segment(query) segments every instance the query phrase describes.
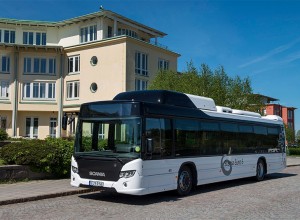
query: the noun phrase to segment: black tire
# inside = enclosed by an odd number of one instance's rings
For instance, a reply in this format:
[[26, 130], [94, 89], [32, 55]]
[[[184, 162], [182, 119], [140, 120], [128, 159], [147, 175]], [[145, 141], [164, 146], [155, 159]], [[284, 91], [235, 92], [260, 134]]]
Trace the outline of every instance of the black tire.
[[261, 181], [265, 178], [266, 170], [265, 164], [263, 160], [261, 159], [259, 159], [257, 163], [256, 172], [256, 179], [257, 181]]
[[183, 166], [179, 171], [178, 175], [177, 186], [177, 192], [180, 196], [184, 196], [188, 195], [191, 191], [193, 187], [193, 178], [192, 173], [189, 167], [185, 166]]

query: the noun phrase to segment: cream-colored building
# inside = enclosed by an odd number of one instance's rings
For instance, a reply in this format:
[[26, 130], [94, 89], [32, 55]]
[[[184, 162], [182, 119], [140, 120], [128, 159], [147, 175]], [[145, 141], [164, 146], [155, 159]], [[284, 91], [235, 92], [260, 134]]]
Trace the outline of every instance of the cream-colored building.
[[[157, 43], [158, 38], [165, 37], [165, 33], [144, 25], [108, 10], [101, 11], [59, 22], [48, 22], [8, 19], [0, 19], [0, 128], [6, 129], [10, 136], [15, 137], [44, 138], [48, 136], [56, 137], [67, 136], [74, 134], [77, 114], [82, 103], [93, 101], [110, 100], [119, 92], [146, 89], [148, 85], [160, 68], [177, 71], [177, 59], [180, 55]], [[68, 119], [68, 125], [66, 130], [62, 129], [62, 121], [65, 115]]]

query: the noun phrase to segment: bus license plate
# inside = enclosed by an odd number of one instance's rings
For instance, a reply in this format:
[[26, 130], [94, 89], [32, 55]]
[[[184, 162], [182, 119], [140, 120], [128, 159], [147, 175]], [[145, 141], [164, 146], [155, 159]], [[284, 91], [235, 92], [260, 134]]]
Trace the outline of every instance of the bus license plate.
[[89, 181], [89, 185], [91, 186], [95, 186], [102, 187], [104, 186], [104, 182], [98, 181]]

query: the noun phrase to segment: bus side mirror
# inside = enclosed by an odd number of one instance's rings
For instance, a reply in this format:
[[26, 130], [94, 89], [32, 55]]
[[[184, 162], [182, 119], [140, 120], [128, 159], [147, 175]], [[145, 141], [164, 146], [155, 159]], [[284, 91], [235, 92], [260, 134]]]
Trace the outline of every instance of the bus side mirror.
[[146, 139], [147, 149], [147, 153], [152, 153], [153, 149], [153, 139], [152, 138], [148, 138]]

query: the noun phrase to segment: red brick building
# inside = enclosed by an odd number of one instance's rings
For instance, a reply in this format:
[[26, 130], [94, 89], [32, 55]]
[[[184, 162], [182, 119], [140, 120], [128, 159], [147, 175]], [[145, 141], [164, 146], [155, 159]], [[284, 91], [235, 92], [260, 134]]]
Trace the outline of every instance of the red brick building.
[[266, 105], [265, 114], [268, 115], [276, 115], [281, 116], [284, 122], [287, 126], [295, 131], [295, 116], [294, 112], [296, 109], [297, 108], [283, 106], [279, 104], [273, 104], [267, 103]]
[[298, 108], [283, 106], [279, 104], [277, 104], [273, 103], [280, 100], [278, 99], [266, 96], [260, 95], [259, 96], [261, 97], [262, 101], [265, 105], [265, 109], [263, 111], [264, 115], [277, 115], [281, 117], [286, 125], [294, 131], [295, 131], [295, 116], [294, 111]]

